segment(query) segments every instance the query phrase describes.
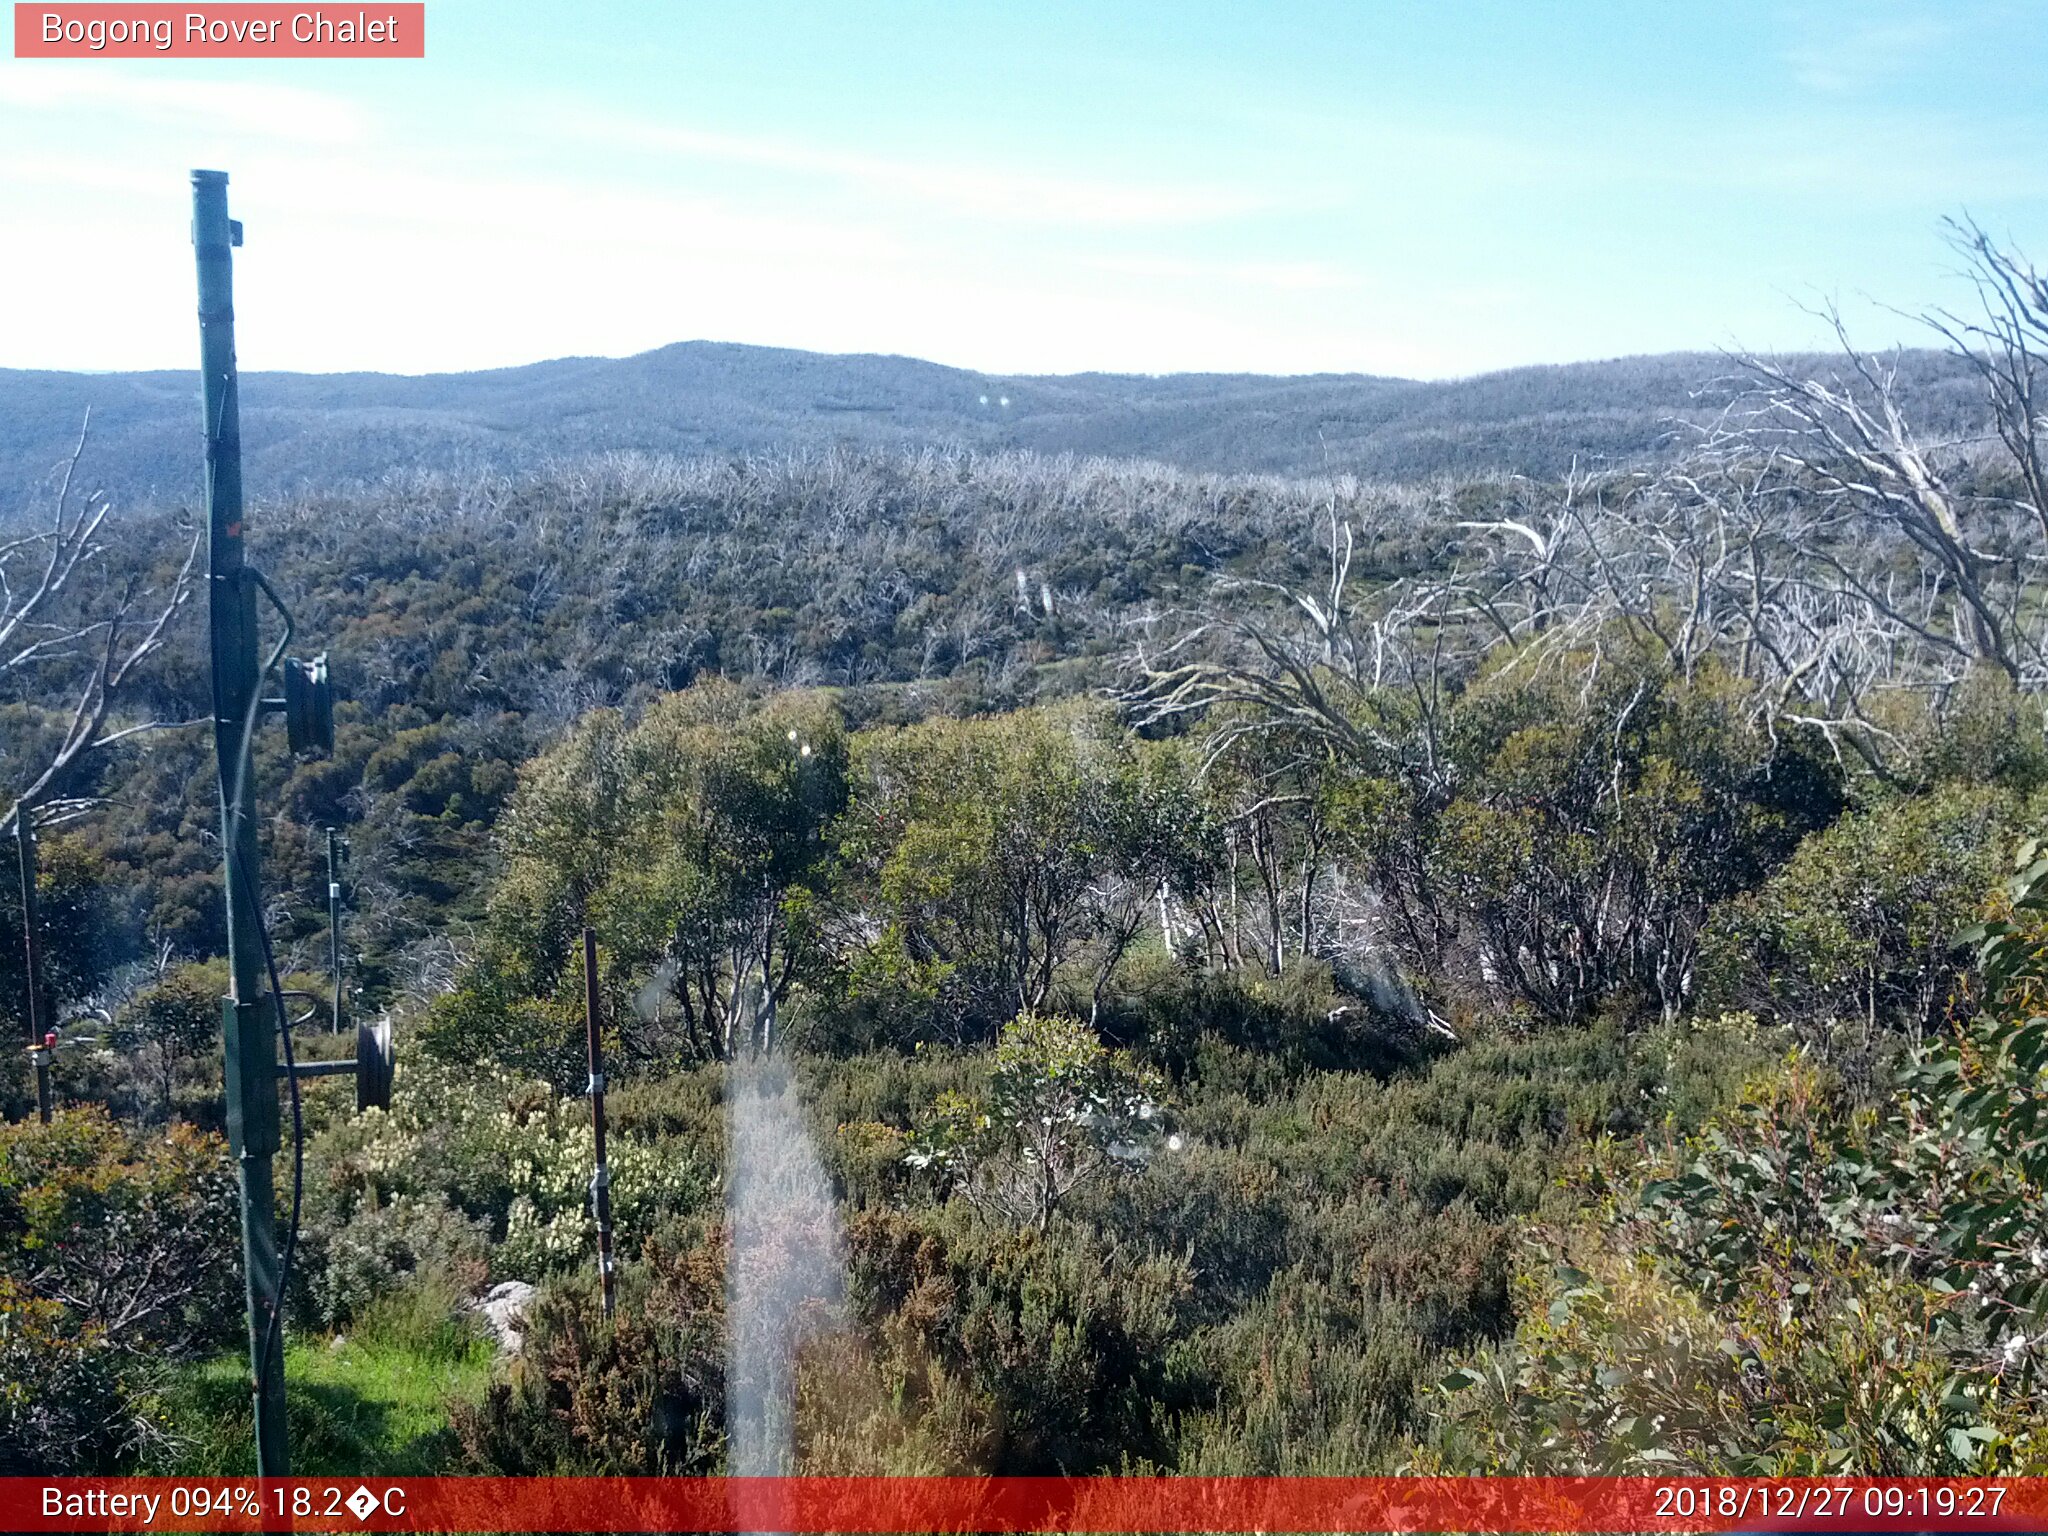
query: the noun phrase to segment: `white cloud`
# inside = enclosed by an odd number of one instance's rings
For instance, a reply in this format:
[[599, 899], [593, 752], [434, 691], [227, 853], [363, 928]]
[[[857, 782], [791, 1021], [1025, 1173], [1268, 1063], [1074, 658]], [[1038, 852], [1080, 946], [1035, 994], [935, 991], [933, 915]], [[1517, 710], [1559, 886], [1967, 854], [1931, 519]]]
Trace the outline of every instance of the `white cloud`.
[[622, 151], [649, 151], [710, 163], [773, 171], [800, 177], [823, 178], [867, 191], [942, 207], [966, 217], [1017, 223], [1106, 227], [1191, 224], [1242, 217], [1274, 208], [1272, 194], [1235, 187], [1122, 182], [1001, 167], [924, 162], [614, 118], [578, 116], [564, 124], [565, 132]]
[[353, 103], [327, 93], [260, 82], [153, 77], [131, 72], [112, 62], [16, 61], [0, 72], [0, 106], [41, 115], [83, 117], [99, 122], [114, 119], [187, 131], [227, 130], [285, 142], [342, 147], [363, 141], [369, 131], [366, 117]]
[[[1479, 114], [1261, 107], [1240, 159], [1177, 153], [1156, 172], [1024, 132], [990, 151], [936, 138], [930, 153], [793, 126], [781, 137], [547, 100], [484, 110], [491, 98], [354, 94], [89, 64], [0, 66], [0, 196], [13, 238], [0, 245], [0, 286], [22, 295], [0, 334], [0, 366], [186, 366], [193, 350], [185, 171], [198, 164], [227, 168], [249, 240], [237, 272], [246, 366], [423, 371], [516, 364], [551, 355], [631, 353], [691, 336], [816, 349], [905, 353], [992, 371], [1346, 370], [1435, 376], [1531, 360], [1702, 344], [1732, 325], [1777, 342], [1798, 326], [1778, 292], [1808, 278], [1877, 290], [1884, 263], [1842, 265], [1870, 243], [1825, 245], [1827, 222], [1845, 211], [1924, 235], [1938, 211], [2048, 191], [2048, 166], [1993, 108], [1815, 99], [1775, 86], [1783, 110], [1593, 119], [1567, 113], [1506, 124]], [[1753, 250], [1735, 244], [1762, 207], [1790, 222]], [[1729, 241], [1702, 238], [1699, 220], [1734, 209]]]
[[1805, 20], [1802, 39], [1783, 54], [1796, 82], [1817, 92], [1836, 96], [1880, 86], [1923, 63], [1953, 36], [1951, 20], [1932, 13], [1894, 12], [1890, 14], [1838, 12]]
[[1322, 260], [1226, 260], [1188, 259], [1159, 255], [1108, 255], [1086, 259], [1082, 264], [1097, 271], [1144, 278], [1217, 283], [1299, 292], [1324, 292], [1355, 288], [1363, 282], [1362, 274]]

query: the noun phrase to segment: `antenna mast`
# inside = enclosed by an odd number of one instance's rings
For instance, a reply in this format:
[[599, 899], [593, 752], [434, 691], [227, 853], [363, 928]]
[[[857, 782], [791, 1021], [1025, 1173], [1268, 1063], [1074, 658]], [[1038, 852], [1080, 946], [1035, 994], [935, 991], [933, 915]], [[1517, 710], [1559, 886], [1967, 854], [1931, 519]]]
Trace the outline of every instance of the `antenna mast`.
[[241, 244], [242, 226], [228, 217], [226, 172], [197, 170], [191, 175], [202, 358], [201, 375], [209, 545], [209, 609], [213, 706], [222, 813], [230, 991], [222, 1004], [227, 1124], [239, 1178], [258, 1476], [289, 1475], [281, 1349], [272, 1340], [281, 1303], [272, 1161], [280, 1146], [277, 1045], [280, 1024], [265, 976], [257, 871], [259, 867], [254, 778], [249, 762], [253, 726], [262, 709], [256, 601], [260, 579], [244, 559], [244, 517], [232, 284], [232, 249]]

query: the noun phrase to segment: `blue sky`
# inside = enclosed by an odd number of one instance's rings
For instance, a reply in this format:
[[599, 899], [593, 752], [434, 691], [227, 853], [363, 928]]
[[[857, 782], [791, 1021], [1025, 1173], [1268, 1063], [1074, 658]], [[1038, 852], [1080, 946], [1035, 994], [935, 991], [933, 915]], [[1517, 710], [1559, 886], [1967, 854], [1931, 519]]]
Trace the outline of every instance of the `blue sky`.
[[1353, 371], [1439, 377], [1523, 364], [1685, 348], [1805, 346], [1820, 336], [1802, 305], [1837, 296], [1861, 338], [1881, 345], [1919, 334], [1889, 309], [1963, 299], [1937, 221], [1963, 209], [2048, 263], [2048, 13], [2039, 0], [1687, 3], [1676, 0], [1314, 0], [866, 3], [429, 0], [425, 61], [0, 61], [0, 367], [188, 367], [193, 333], [185, 171], [225, 167], [250, 238], [238, 271], [244, 366], [421, 372], [640, 350], [687, 338], [914, 355], [992, 372]]

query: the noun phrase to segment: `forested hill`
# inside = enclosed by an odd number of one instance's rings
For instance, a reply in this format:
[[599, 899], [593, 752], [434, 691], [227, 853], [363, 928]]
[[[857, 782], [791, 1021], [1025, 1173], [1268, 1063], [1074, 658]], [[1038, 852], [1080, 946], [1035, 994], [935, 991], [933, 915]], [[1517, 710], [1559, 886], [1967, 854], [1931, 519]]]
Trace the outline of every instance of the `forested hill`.
[[[1232, 374], [997, 377], [900, 357], [837, 355], [688, 341], [624, 359], [569, 358], [502, 370], [425, 376], [247, 373], [242, 384], [248, 484], [256, 495], [380, 478], [391, 469], [529, 468], [556, 456], [626, 449], [686, 455], [810, 449], [837, 443], [886, 448], [928, 444], [1146, 458], [1197, 470], [1303, 473], [1340, 470], [1403, 480], [1434, 473], [1509, 470], [1547, 477], [1580, 460], [1611, 463], [1657, 453], [1677, 418], [1707, 415], [1731, 363], [1715, 353], [1688, 353], [1516, 370], [1439, 383], [1351, 374], [1284, 377]], [[195, 375], [178, 371], [92, 374], [0, 370], [0, 522], [17, 515], [73, 443], [86, 408], [94, 412], [90, 481], [127, 500], [183, 501], [197, 486]], [[1953, 358], [1916, 352], [1902, 359], [1912, 417], [1931, 428], [1959, 420], [1973, 396]]]

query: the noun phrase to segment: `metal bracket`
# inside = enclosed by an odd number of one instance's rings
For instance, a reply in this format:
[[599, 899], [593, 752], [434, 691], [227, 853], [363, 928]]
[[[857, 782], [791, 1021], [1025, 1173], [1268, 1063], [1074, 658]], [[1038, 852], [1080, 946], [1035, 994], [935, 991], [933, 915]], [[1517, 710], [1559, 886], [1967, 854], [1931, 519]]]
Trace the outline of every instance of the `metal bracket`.
[[229, 996], [221, 999], [226, 1063], [226, 1116], [230, 1147], [238, 1157], [269, 1158], [280, 1149], [280, 1127], [276, 1089], [275, 1024], [268, 994], [242, 1003]]

